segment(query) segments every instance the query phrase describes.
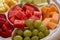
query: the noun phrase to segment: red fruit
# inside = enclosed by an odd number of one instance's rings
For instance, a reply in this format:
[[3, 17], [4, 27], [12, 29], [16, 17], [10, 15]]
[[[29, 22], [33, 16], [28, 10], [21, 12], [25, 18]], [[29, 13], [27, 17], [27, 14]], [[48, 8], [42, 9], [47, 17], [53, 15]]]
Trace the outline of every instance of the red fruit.
[[6, 16], [4, 14], [0, 14], [0, 18], [2, 18], [6, 19]]
[[26, 16], [23, 11], [19, 10], [18, 13], [17, 12], [15, 16], [19, 19], [22, 20], [26, 20]]
[[8, 29], [9, 30], [13, 30], [13, 25], [12, 25], [7, 21], [4, 23]]
[[15, 20], [14, 23], [14, 27], [17, 28], [23, 29], [25, 26], [25, 21], [23, 20]]
[[39, 17], [37, 18], [41, 18], [41, 12], [35, 11], [34, 12], [34, 16]]
[[32, 12], [35, 11], [39, 11], [37, 7], [34, 6], [29, 3], [26, 3], [23, 7], [24, 10], [28, 9], [29, 10]]
[[0, 26], [1, 28], [4, 23], [5, 23], [6, 19], [2, 18], [0, 18]]
[[11, 9], [8, 13], [8, 15], [9, 19], [15, 16], [18, 11], [13, 11], [15, 10], [12, 11]]
[[18, 10], [16, 11], [21, 10], [23, 9], [19, 7], [21, 6], [17, 5], [13, 7], [12, 10]]
[[33, 21], [38, 20], [41, 19], [37, 17], [33, 15], [33, 16], [30, 17], [30, 19], [35, 20]]
[[32, 12], [31, 12], [28, 10], [26, 10], [26, 14], [27, 18], [30, 18], [32, 16]]
[[15, 19], [15, 17], [13, 17], [9, 20], [13, 23], [14, 23]]

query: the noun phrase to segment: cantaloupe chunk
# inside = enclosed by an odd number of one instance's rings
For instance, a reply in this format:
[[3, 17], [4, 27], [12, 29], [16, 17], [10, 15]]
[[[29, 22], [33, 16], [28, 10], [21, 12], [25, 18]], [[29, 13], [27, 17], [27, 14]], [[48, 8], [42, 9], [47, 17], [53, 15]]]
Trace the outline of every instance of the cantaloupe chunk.
[[45, 18], [42, 22], [43, 25], [48, 26], [46, 25], [50, 22], [51, 18]]
[[57, 24], [52, 22], [48, 22], [48, 25], [47, 26], [52, 29], [55, 29], [57, 26]]
[[57, 5], [51, 4], [49, 6], [49, 11], [52, 12], [58, 12], [58, 8], [55, 6]]
[[46, 14], [48, 9], [48, 6], [43, 6], [41, 9], [43, 14]]
[[55, 12], [54, 13], [52, 17], [51, 21], [55, 23], [58, 23], [59, 19], [59, 14]]

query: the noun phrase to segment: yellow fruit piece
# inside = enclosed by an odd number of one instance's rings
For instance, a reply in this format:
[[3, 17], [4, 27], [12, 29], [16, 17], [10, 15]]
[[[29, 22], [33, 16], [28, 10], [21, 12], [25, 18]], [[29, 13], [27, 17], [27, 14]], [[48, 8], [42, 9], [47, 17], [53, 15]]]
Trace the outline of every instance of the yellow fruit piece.
[[4, 6], [7, 10], [11, 8], [5, 3], [4, 2]]
[[52, 29], [55, 29], [57, 26], [57, 24], [52, 22], [48, 22], [48, 25], [47, 26]]

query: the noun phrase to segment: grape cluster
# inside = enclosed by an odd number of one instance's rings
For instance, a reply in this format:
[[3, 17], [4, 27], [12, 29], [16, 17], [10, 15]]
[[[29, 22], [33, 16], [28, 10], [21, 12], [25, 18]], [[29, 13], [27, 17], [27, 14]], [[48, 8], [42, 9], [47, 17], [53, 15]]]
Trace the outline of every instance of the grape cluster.
[[[47, 29], [43, 24], [42, 26], [42, 22], [39, 20], [34, 21], [30, 19], [28, 20], [26, 20], [26, 26], [29, 27], [23, 30], [19, 29], [17, 29], [15, 34], [16, 34], [13, 38], [13, 40], [39, 40], [47, 36], [48, 34], [49, 36], [50, 31], [49, 33], [49, 29], [48, 31]], [[33, 29], [32, 30], [32, 28], [33, 28]]]

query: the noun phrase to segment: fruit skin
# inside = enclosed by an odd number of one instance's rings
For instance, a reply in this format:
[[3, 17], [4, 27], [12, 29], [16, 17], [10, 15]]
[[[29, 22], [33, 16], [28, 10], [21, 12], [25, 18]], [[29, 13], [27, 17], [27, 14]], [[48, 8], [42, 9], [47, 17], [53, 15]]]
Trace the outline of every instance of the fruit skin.
[[30, 30], [25, 30], [24, 33], [25, 38], [26, 37], [30, 37], [32, 34]]
[[30, 39], [33, 40], [38, 40], [40, 39], [36, 36], [34, 36]]
[[19, 35], [23, 35], [23, 31], [19, 29], [17, 31], [18, 36]]
[[41, 26], [42, 22], [41, 24], [41, 20], [36, 20], [34, 23], [34, 27], [37, 28], [40, 26]]
[[30, 40], [30, 38], [29, 37], [25, 37], [24, 40]]
[[14, 23], [14, 28], [17, 28], [24, 29], [25, 25], [25, 20], [15, 20]]
[[32, 36], [37, 36], [39, 32], [37, 29], [34, 29], [32, 33], [34, 35]]
[[49, 35], [50, 31], [49, 30], [45, 30], [47, 31], [43, 32], [45, 36], [45, 37]]
[[39, 26], [38, 30], [42, 32], [46, 31], [47, 29], [44, 25], [40, 25], [42, 26]]
[[44, 38], [44, 34], [41, 32], [40, 31], [38, 35], [40, 39]]
[[29, 27], [33, 27], [33, 25], [34, 21], [32, 19], [28, 19], [27, 21], [26, 19], [26, 26]]
[[16, 36], [15, 35], [14, 40], [22, 40], [24, 39], [20, 36]]

